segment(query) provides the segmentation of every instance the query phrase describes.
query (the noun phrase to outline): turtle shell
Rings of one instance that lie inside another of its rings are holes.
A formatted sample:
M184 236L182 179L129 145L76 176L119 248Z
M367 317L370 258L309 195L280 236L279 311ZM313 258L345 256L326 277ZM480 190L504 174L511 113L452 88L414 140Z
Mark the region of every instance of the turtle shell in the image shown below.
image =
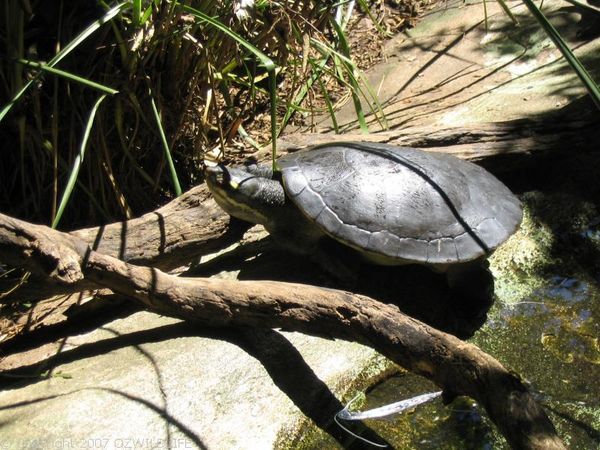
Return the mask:
M446 154L430 153L418 149L370 143L339 143L315 147L310 150L284 156L278 160L286 193L296 206L328 234L339 241L369 255L379 257L387 264L404 263L444 264L469 261L488 254L517 230L522 218L522 210L519 201L505 185L481 167Z

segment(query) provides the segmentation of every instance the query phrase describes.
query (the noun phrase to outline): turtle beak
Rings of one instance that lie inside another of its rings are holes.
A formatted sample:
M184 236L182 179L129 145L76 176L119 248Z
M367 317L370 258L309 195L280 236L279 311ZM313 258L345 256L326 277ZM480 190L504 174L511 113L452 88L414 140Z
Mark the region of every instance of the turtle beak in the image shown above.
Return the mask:
M209 185L224 187L230 184L235 188L234 184L228 171L225 167L220 164L215 166L207 166L204 171L205 177Z

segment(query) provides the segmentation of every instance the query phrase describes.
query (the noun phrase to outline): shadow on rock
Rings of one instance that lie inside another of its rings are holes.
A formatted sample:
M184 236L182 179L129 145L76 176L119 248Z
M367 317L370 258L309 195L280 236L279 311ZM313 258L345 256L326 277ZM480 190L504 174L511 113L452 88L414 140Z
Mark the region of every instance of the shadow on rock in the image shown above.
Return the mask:
M362 263L348 251L342 258L354 270L355 276L352 281L342 282L335 280L317 264L310 260L287 252L275 249L275 246L268 237L265 242L259 241L254 247L259 253L249 254L250 247L246 246L241 250L235 250L194 269L194 276L208 276L223 271L239 271L238 278L242 280L272 280L308 284L344 290L362 294L383 302L396 305L406 314L422 321L438 329L455 335L463 339L469 338L485 323L487 313L493 302L493 278L485 266L470 278L471 286L460 291L468 291L469 295L458 294L449 288L444 274L436 273L424 266L376 266Z
M299 351L282 335L276 331L265 329L239 329L228 334L227 340L241 348L260 362L269 374L276 386L290 398L299 409L321 429L329 434L345 449L360 449L369 447L342 430L333 420L334 416L345 407L335 396L324 382L320 380L303 358ZM356 421L350 425L346 424L354 433L367 439L393 449L383 438L360 421Z
M572 156L545 160L533 168L525 168L521 171L515 171L505 178L512 191L521 192L520 196L530 214L533 229L547 234L537 240L547 245L548 261L543 261L546 271L560 275L578 277L582 275L598 284L600 283L600 180L598 176L600 169L600 153L594 152L586 153L574 147Z
M90 358L123 348L184 337L202 337L223 340L237 346L261 363L277 387L309 418L320 428L332 436L345 449L364 449L364 444L342 430L333 421L334 415L344 407L324 382L320 380L295 347L282 335L276 331L268 329L232 328L198 329L197 325L182 322L114 336L94 342L87 343L71 349L65 350L42 361L10 371L3 372L4 378L13 381L1 383L0 390L14 389L42 381L45 377L38 375L43 371L49 373L61 365L81 359ZM141 398L111 389L102 389L108 392L141 404L159 414L165 422L173 426L200 448L207 448L203 443L201 437L166 411ZM375 442L386 444L385 440L361 422L355 422L351 426L353 432ZM44 402L55 397L44 397L26 403ZM19 408L24 404L12 404L2 408Z

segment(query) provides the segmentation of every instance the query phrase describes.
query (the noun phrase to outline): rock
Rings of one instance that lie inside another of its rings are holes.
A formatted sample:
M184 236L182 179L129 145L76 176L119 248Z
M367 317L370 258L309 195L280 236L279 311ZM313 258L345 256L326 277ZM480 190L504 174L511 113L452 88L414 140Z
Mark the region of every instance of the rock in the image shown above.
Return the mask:
M145 312L138 312L126 318L116 320L90 333L69 337L50 360L50 378L25 378L0 393L0 422L2 426L2 448L48 449L53 448L177 448L248 449L271 448L280 430L291 427L302 414L300 409L321 408L324 402L336 402L362 371L381 360L371 349L357 344L277 331L225 330L198 329L176 320Z
M481 2L450 1L442 3L420 20L417 25L395 36L387 45L386 52L389 57L369 70L364 77L377 92L390 128L430 126L440 127L512 120L556 110L586 93L582 84L523 3L514 1L506 3L520 23L516 27L496 2L488 2L486 13ZM600 38L583 42L577 36L581 14L574 8L565 8L562 2L551 0L544 3L544 13L585 63L590 73L599 63ZM353 102L347 102L335 118L345 134L358 128ZM368 117L371 132L380 131L381 127L372 114ZM319 124L321 130L331 130L331 120L326 115ZM487 13L487 31L484 21Z

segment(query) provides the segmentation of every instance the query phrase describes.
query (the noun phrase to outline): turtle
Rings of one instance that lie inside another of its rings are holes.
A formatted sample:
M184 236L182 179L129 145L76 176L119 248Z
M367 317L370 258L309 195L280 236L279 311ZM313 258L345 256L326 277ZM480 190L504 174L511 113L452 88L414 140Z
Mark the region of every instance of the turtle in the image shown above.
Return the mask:
M482 167L447 154L377 143L342 142L321 145L279 157L275 171L268 165L250 164L239 167L214 166L205 168L206 182L217 203L230 215L246 221L263 225L276 240L292 251L314 257L332 274L343 264L342 259L323 250L322 240L332 239L350 249L368 263L382 265L422 264L438 272L447 272L449 281L455 285L459 274L468 273L465 269L483 261L518 229L522 219L522 208L519 200L503 183Z

